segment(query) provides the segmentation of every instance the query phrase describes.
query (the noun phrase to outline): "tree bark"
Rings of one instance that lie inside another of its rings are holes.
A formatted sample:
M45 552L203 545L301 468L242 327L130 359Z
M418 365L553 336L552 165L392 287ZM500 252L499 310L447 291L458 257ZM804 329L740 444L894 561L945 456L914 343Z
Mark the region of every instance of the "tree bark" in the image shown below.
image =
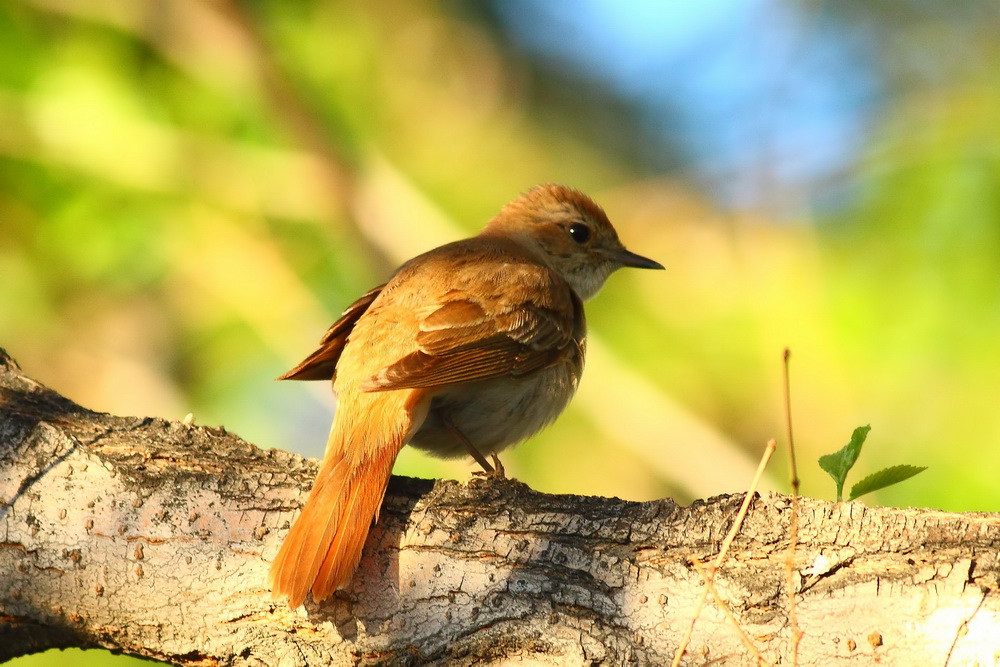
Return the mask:
M329 601L295 610L269 599L266 570L311 484L317 463L279 450L262 450L219 428L90 412L31 380L0 349L0 660L53 647L101 647L185 665L446 664L669 664L693 617L704 583L691 561L715 557L743 496L723 496L681 507L669 500L641 503L605 498L544 495L513 481L474 479L465 483L394 478L352 586ZM870 507L801 499L793 575L800 664L993 665L1000 659L1000 596L997 591L1000 516ZM736 633L739 624L767 663L793 663L793 629L789 620L786 560L791 504L787 497L775 494L757 497L714 583L735 619L712 600L700 611L683 665L759 663Z

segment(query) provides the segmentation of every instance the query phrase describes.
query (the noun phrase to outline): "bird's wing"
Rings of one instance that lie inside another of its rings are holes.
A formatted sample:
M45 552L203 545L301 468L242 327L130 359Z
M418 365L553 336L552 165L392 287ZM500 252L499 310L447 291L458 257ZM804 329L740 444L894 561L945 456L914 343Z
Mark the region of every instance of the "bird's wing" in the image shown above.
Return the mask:
M381 285L366 293L349 306L329 329L320 342L320 347L294 368L278 378L278 380L330 380L335 376L336 367L348 337L360 317L365 313L386 285Z
M501 276L491 284L502 286L495 289L482 289L482 282L450 290L421 312L416 342L418 349L381 370L361 385L362 391L382 391L407 388L430 388L498 377L519 377L553 364L571 354L581 353L585 327L582 303L566 283L544 268L520 265L505 269L517 275Z

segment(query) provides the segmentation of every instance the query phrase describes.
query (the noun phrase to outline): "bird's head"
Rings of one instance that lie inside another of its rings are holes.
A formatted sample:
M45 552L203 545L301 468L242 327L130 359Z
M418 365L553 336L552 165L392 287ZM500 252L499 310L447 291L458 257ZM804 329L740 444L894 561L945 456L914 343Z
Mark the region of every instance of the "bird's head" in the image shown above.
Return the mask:
M622 267L661 269L665 268L657 262L629 251L625 248L604 211L588 196L577 190L559 184L547 184L534 187L507 204L488 224L482 236L499 235L515 241L537 256L564 278L582 299L589 299L597 293L611 273Z

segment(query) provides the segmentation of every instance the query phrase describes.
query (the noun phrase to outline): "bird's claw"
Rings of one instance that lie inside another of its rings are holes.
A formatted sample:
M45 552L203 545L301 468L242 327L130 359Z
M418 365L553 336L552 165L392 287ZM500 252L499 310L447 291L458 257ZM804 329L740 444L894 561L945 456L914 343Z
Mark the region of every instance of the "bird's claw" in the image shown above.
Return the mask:
M485 466L483 470L472 472L473 476L482 477L488 479L492 479L507 480L505 469L498 457L496 453L492 453L491 457L493 465L487 469Z

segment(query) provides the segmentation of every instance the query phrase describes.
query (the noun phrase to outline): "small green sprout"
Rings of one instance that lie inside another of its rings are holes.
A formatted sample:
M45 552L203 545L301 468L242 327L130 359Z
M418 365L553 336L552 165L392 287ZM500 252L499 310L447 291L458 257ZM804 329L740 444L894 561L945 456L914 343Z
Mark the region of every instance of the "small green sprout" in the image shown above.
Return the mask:
M836 485L837 501L843 501L843 491L847 475L856 462L871 427L867 425L855 429L849 443L836 452L819 457L819 466L832 477ZM852 487L848 500L853 500L863 495L901 482L925 470L926 467L907 465L896 465L881 470L866 477Z

